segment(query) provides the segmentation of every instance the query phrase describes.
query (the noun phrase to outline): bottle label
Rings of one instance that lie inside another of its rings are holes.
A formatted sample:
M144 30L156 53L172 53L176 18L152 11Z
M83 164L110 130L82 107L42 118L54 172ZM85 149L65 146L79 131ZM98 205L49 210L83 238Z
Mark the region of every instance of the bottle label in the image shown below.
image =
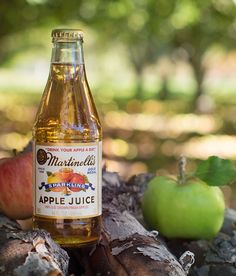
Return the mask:
M34 162L35 172L34 179L35 183L34 188L34 214L38 216L53 218L85 218L97 216L101 214L101 166L101 159L102 153L101 142L96 143L76 144L35 144L34 149Z

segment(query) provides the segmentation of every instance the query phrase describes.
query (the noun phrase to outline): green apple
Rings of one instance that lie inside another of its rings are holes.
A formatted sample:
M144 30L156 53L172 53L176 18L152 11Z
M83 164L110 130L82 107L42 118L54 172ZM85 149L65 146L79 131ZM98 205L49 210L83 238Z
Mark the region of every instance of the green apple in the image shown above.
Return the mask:
M225 206L223 193L220 188L208 185L198 178L190 178L181 183L176 179L163 176L157 176L151 180L144 194L142 208L144 218L150 228L158 230L160 233L169 238L175 238L208 239L212 238L217 234L221 227L223 222Z

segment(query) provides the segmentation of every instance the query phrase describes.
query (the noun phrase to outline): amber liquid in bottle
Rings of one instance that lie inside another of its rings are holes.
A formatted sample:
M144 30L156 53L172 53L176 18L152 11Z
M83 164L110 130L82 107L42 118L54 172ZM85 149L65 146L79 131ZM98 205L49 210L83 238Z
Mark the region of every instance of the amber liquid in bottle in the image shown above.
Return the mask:
M83 59L82 40L63 37L59 39L54 39L54 43L50 73L37 115L33 131L34 142L52 145L84 143L84 144L98 142L102 140L102 133L99 118L92 97L86 77ZM81 246L91 244L96 242L100 236L101 224L101 215L93 217L73 218L51 218L34 215L33 220L33 225L35 229L40 228L48 231L56 242L65 247ZM71 30L66 32L72 32Z

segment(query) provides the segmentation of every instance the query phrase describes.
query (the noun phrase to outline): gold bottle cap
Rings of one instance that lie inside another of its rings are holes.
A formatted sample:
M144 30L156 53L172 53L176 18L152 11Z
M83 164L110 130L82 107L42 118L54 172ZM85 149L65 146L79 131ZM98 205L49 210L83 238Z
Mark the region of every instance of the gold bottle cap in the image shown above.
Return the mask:
M83 41L83 34L82 30L78 29L53 29L51 34L52 40L53 41L60 39L71 40L79 40Z

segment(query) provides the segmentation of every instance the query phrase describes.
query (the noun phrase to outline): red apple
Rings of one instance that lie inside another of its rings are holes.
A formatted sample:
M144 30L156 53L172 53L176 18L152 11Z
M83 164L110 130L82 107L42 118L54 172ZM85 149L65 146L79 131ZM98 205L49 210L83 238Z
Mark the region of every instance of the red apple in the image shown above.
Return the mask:
M28 152L30 153L20 154L16 157L0 159L0 212L13 219L23 219L31 217L33 212L32 201L32 152Z
M66 182L70 182L70 181L73 176L73 170L68 168L62 168L64 169L60 169L59 173L58 171L57 173L62 180L62 181Z
M85 184L85 180L84 175L82 175L77 173L73 173L73 175L70 182L72 183Z
M82 175L77 173L73 173L73 175L70 181L71 183L80 184L85 184L85 180L84 175ZM73 187L69 189L74 192L77 192L83 189L80 188Z

